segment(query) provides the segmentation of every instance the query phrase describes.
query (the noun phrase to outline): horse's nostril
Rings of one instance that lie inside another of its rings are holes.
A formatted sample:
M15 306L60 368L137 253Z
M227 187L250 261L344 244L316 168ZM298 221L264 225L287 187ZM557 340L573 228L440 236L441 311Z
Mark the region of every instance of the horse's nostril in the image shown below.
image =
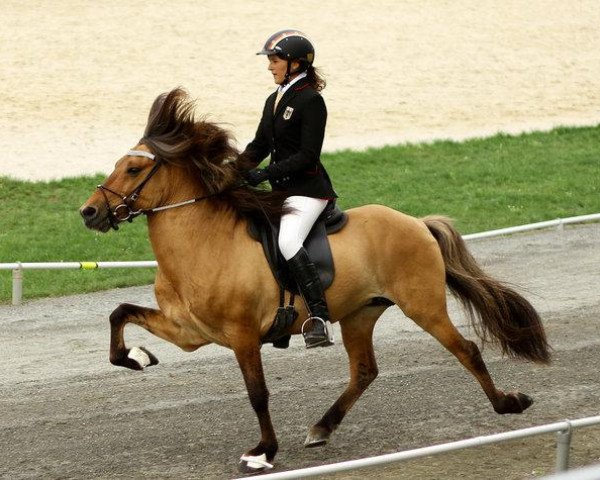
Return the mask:
M96 208L91 206L87 206L80 211L81 215L86 219L90 219L94 217L97 213L97 209Z

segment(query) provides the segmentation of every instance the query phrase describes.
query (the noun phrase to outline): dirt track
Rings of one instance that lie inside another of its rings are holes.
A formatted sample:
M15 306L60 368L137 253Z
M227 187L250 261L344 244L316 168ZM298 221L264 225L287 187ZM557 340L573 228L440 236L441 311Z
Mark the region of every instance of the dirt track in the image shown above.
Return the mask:
M0 475L4 478L234 478L238 456L258 441L258 428L232 353L212 345L188 355L134 327L126 333L129 345L144 344L160 358L161 364L140 373L112 367L108 362L108 314L121 301L153 304L151 289L145 287L30 302L20 307L0 306L2 370L0 374ZM264 347L265 364L271 395L271 409L281 445L276 467L279 471L391 452L562 420L599 414L600 306L599 296L600 224L470 242L476 256L494 275L520 285L544 317L554 351L554 362L549 368L502 359L494 348L486 348L483 355L499 388L518 388L534 397L537 402L523 416L496 416L474 380L431 338L417 329L396 310L388 311L377 327L375 340L381 376L358 403L325 448L307 450L301 446L308 426L319 417L343 389L347 377L345 352L341 346L307 353L296 338L287 352ZM372 478L522 478L552 471L554 460L554 437L546 436L421 460L369 472ZM600 428L587 428L574 434L572 465L600 462ZM336 478L363 478L364 473L344 474ZM453 306L455 323L460 324L465 320Z

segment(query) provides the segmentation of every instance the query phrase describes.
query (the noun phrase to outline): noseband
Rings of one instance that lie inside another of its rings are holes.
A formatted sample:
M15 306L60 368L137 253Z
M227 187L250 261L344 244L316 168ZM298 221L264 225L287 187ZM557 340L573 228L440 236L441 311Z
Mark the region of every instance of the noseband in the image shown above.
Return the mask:
M102 184L96 187L102 192L108 212L108 218L111 226L114 230L118 230L118 224L127 221L131 223L137 216L144 214L148 214L195 203L221 194L228 190L238 188L247 185L246 181L230 187L224 190L207 195L172 204L165 205L147 209L134 209L134 204L140 196L143 188L159 169L162 164L162 161L156 159L155 155L149 152L141 150L129 150L127 153L128 156L146 157L154 161L155 165L144 179L132 192L127 195L123 195L109 188ZM112 210L106 191L120 198L122 202Z

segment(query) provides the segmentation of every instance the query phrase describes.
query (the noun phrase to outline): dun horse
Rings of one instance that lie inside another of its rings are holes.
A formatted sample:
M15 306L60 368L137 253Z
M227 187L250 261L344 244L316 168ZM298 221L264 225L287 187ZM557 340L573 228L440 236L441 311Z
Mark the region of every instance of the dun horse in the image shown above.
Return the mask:
M189 352L212 342L233 350L240 366L252 406L259 420L261 435L260 442L241 457L240 468L245 472L269 469L279 448L268 410L268 393L261 361L261 339L270 327L280 300L277 286L260 245L247 234L248 218L254 215L278 216L283 200L275 194L244 186L229 135L215 124L194 119L193 104L182 89L160 95L153 104L142 140L116 163L115 170L80 209L87 227L104 232L138 215L147 214L149 236L158 264L155 289L159 310L128 304L119 305L110 316L110 360L113 364L137 370L159 362L147 349L126 347L123 334L125 324L131 322ZM417 219L383 206L369 205L349 210L348 226L330 238L337 276L326 294L332 317L339 322L344 346L349 357L350 379L347 388L308 433L305 446L324 445L349 410L378 374L372 341L373 330L379 316L393 303L418 325L440 342L475 377L497 413L521 413L533 403L529 396L518 392L505 393L495 387L476 344L464 338L452 324L447 313L446 286L463 303L479 336L485 341L495 341L506 355L543 363L549 362L549 349L541 321L531 304L512 289L482 272L448 219L436 215ZM298 305L299 316L288 333L298 334L307 313L303 305Z

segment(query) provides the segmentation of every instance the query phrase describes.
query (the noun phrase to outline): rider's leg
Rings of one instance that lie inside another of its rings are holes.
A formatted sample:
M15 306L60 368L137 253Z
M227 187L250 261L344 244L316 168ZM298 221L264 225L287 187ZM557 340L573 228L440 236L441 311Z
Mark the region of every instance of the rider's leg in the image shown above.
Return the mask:
M285 206L292 209L291 213L284 215L281 220L279 239L279 246L283 256L286 260L304 298L311 317L319 317L322 321L314 320L310 322L309 328L305 329L304 336L307 348L332 345L327 331L325 322L329 322L330 318L322 286L315 266L310 260L304 248L303 243L315 222L327 205L327 201L308 197L293 196L286 199Z

